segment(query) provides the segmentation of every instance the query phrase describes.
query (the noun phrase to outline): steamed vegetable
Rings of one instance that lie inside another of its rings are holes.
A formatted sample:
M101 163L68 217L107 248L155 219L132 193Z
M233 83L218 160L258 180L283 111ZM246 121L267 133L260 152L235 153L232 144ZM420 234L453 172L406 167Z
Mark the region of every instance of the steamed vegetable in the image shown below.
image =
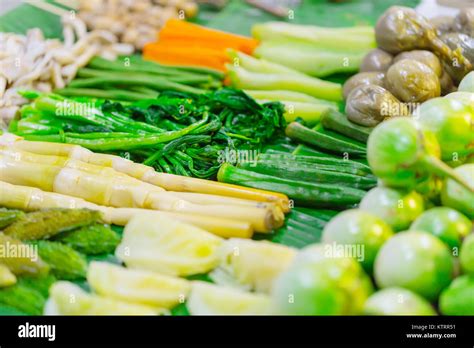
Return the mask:
M180 303L184 302L190 290L191 286L189 282L183 279L168 276L157 273L135 269L130 269L104 262L92 262L89 266L87 274L87 280L94 292L102 296L126 302L129 302L153 307L170 309Z
M366 51L355 52L353 51L338 51L334 50L330 51L312 46L304 43L292 42L267 42L263 41L255 50L254 54L258 57L271 61L312 76L317 77L325 77L337 73L354 73L358 71Z
M393 95L389 91L382 87L374 84L361 84L354 88L347 97L345 111L349 120L359 125L370 127L375 126L387 118L395 116L406 116L409 114L408 109L405 104L402 103Z
M257 24L252 29L252 35L262 41L253 54L266 60L278 63L313 76L321 77L340 72L356 72L365 53L375 46L374 41L373 28L369 27L341 28L328 28L298 25L280 22L270 22L262 24Z
M472 296L474 289L474 276L470 275L464 275L456 278L446 290L441 294L439 304L441 313L445 315L466 315L470 316L474 315L474 302Z
M23 216L24 214L22 211L18 210L11 210L3 208L0 208L0 230L11 224Z
M270 154L261 154L255 163L244 163L239 165L240 168L264 174L292 180L311 182L315 183L338 184L359 189L367 189L376 185L376 179L370 174L370 170L361 163L350 160L340 161L332 158L328 159L323 157L309 156L301 156Z
M8 236L22 240L27 240L46 239L63 232L73 230L97 222L100 218L100 212L84 209L46 209L41 211L30 213L26 215L7 227L3 232Z
M385 184L392 187L407 188L413 188L421 181L426 179L431 173L443 177L447 177L453 180L470 191L464 179L458 174L445 164L439 160L439 146L436 138L432 135L418 128L415 122L411 118L396 117L385 121L373 130L369 138L367 146L367 155L370 166L375 175L381 179Z
M365 144L358 142L340 135L336 137L331 135L331 133L327 131L325 132L321 131L319 125L312 129L310 129L296 122L292 122L286 128L285 132L288 137L296 141L302 142L327 151L337 153L343 154L345 153L357 156L364 156L366 151Z
M220 169L218 175L218 181L262 189L277 191L285 194L299 204L311 207L335 207L337 208L348 207L358 203L366 191L345 186L291 180L275 176L255 172L238 168L228 164L224 164Z
M360 314L363 309L364 303L373 290L370 280L357 261L339 254L335 251L331 253L330 247L319 244L306 247L298 254L288 268L277 278L272 295L278 313L294 315L341 315Z
M64 232L56 236L55 240L68 245L78 251L87 255L93 255L113 253L115 249L120 242L120 238L116 232L106 225L98 224L94 224L89 226L88 226L71 231Z
M296 250L282 245L265 241L255 241L235 238L225 241L220 247L218 251L219 265L210 275L212 280L218 284L237 287L247 290L265 293L269 293L272 289L275 278L287 268L296 253Z
M87 264L85 256L66 245L60 243L49 241L36 241L31 244L38 249L38 253L42 260L48 264L51 268L52 273L59 279L73 280L86 278Z
M26 287L33 288L43 295L46 299L48 296L50 287L55 283L57 279L53 274L49 273L50 274L40 276L24 275L18 278L18 284Z
M402 287L415 292L424 297L430 301L435 301L441 291L449 285L454 276L454 265L453 258L450 251L446 245L437 238L430 234L418 231L399 232L387 241L380 250L376 258L374 272L376 283L381 288L394 287Z
M466 274L474 274L474 232L465 237L460 250L459 258L462 271Z
M177 276L185 276L207 272L216 267L218 263L217 252L223 240L218 237L196 227L167 218L151 218L147 216L137 216L130 221L125 228L121 244L117 247L115 255L129 267L158 272L168 275Z
M253 98L260 101L280 101L285 100L287 103L292 102L297 102L315 104L317 105L322 104L333 107L330 109L337 109L338 103L330 101L316 98L304 93L286 90L244 90L244 92Z
M364 196L360 204L360 209L379 217L383 220L395 231L399 231L407 229L410 225L419 215L423 213L424 207L424 201L422 196L418 193L414 191L408 191L400 189L396 189L380 186L372 189Z
M360 72L383 72L387 70L391 65L393 60L393 56L389 53L382 50L378 48L376 48L368 52L363 59L360 68Z
M447 207L434 207L422 213L410 226L410 230L416 230L430 233L437 237L448 245L450 249L459 248L461 245L461 240L469 234L472 229L473 225L471 221L467 217L455 210Z
M115 208L102 206L87 202L82 199L60 194L42 191L32 187L12 185L0 180L0 188L3 194L0 197L0 205L16 209L23 209L29 211L35 211L47 208L69 208L73 207L78 209L85 208L101 212L104 223L111 223L122 226L126 225L133 217L145 214L152 217L167 216L174 219L192 224L220 236L228 238L233 237L249 238L253 233L253 229L249 223L230 219L224 219L213 216L204 216L193 214L189 214L165 212L132 208Z
M20 157L18 161L13 157L0 155L0 164L2 168L0 172L0 179L13 184L27 185L58 193L70 195L98 204L117 207L135 207L178 212L186 212L194 214L211 215L223 215L229 218L236 217L251 221L255 228L263 232L274 227L283 223L283 213L277 208L270 206L255 207L235 206L231 209L218 204L208 205L194 204L175 196L169 192L165 192L160 188L137 180L127 176L111 175L106 175L88 171L57 166L22 161Z
M317 98L326 99L332 101L338 101L342 100L342 86L339 84L322 80L302 74L276 73L263 73L250 71L238 66L227 65L228 73L231 83L236 88L258 90L286 90L304 93Z
M419 61L411 59L402 59L393 64L387 71L384 83L385 87L397 98L403 102L416 103L423 102L432 98L439 97L441 93L440 81L437 74L427 65Z
M9 306L13 307L27 314L32 315L41 315L43 310L44 305L46 300L44 296L38 291L33 288L23 285L17 284L4 288L0 288L0 303Z
M159 34L159 40L162 40L166 42L169 40L182 39L198 42L204 45L209 44L220 45L224 48L233 48L251 55L258 43L255 39L243 36L225 32L208 28L191 23L182 20L170 19L162 29Z
M0 263L0 288L9 286L14 285L17 281L17 279L15 275L10 271L8 267Z
M474 114L470 111L468 106L463 103L451 98L436 98L423 103L414 113L415 117L423 130L428 130L434 133L439 143L441 151L441 158L446 161L459 160L470 154L474 153L474 133L471 128L474 121Z
M252 35L257 39L263 41L289 41L310 44L315 47L337 50L359 50L363 51L375 47L373 27L367 26L360 26L344 28L332 28L293 24L282 22L265 22L267 23L257 24L252 27Z
M14 275L21 275L25 274L29 275L38 276L44 275L48 273L51 268L43 261L38 253L37 249L30 245L22 243L20 240L7 236L0 232L0 246L3 251L0 257L0 264L5 265Z
M45 305L44 312L45 315L156 315L164 312L164 310L153 307L117 300L88 293L83 290L78 286L72 283L64 281L61 281L54 284L50 290L50 296ZM74 297L74 301L70 300Z
M270 299L267 295L246 292L231 288L214 285L208 282L194 281L192 284L190 295L186 305L191 315L267 315L272 314L272 307Z
M223 49L215 49L198 46L190 47L179 44L170 45L164 42L160 42L156 43L152 42L145 45L143 51L143 55L145 59L168 65L202 66L220 71L225 71L224 66L228 59L227 55Z
M180 17L192 18L196 16L199 10L198 2L191 0L182 0L174 2L157 2L149 0L145 0L138 5L132 2L122 1L118 1L110 3L103 1L92 3L85 1L78 1L75 8L78 17L84 20L88 29L101 29L108 28L117 34L118 42L132 44L136 50L141 50L144 44L155 39L157 33L170 18L182 18Z
M474 93L474 71L466 75L460 83L458 89L458 91L463 91L467 92Z
M357 87L363 85L374 85L384 87L385 72L361 72L354 75L345 82L343 86L343 95L345 99L347 99L351 91Z
M364 250L363 256L359 259L357 255L352 255L356 260L361 263L362 267L370 274L372 271L375 258L379 250L388 239L392 237L393 233L390 227L381 219L376 216L362 210L355 209L342 212L329 221L324 228L322 238L322 242L328 244L332 243L342 245L363 246Z
M378 47L392 54L415 49L428 49L432 51L448 66L453 67L452 77L457 77L458 81L473 68L472 64L461 54L459 50L451 50L437 35L434 27L422 16L417 13L414 9L398 6L392 6L379 18L375 28L376 39ZM452 61L457 61L456 67L453 66Z
M10 129L17 134L24 135L28 140L75 144L97 151L105 151L124 156L154 167L157 171L185 176L192 176L200 178L210 178L214 177L222 160L219 156L227 150L258 151L266 142L282 132L285 125L283 105L277 102L265 103L261 105L241 91L226 88L213 92L198 95L190 93L164 92L155 99L146 99L130 104L99 101L83 98L80 102L53 95L42 95L35 97L33 105L22 110L22 118Z
M431 304L422 297L411 291L400 287L390 287L378 291L368 298L364 306L364 313L368 315L429 315L437 315Z
M231 48L251 55L258 43L257 40L234 34L208 28L181 20L169 19L159 34L158 41L148 43L144 46L143 51L145 59L152 60L164 64L175 65L202 66L224 71L224 65L229 59L226 53L226 49Z
M410 50L412 51L407 51L399 53L394 59L392 63L396 63L400 61L405 59L414 60L424 64L427 66L440 78L443 74L443 69L440 61L435 54L430 51L426 50Z
M321 117L321 123L325 129L329 129L344 135L355 140L366 143L371 132L373 128L359 125L352 122L344 115L335 110L330 109L324 113Z
M19 138L10 143L6 135L0 137L8 146L18 149L44 155L56 155L79 160L91 164L112 168L119 172L144 181L171 191L180 191L197 192L205 194L213 194L247 199L266 202L275 202L284 212L288 211L288 198L281 194L260 190L252 189L205 180L180 176L164 173L158 173L151 167L142 165L120 157L107 154L94 153L86 149L76 145L68 144L54 144L46 142L30 142Z
M443 205L456 209L471 219L474 219L474 207L472 203L474 200L474 164L464 164L454 169L457 175L459 175L468 186L462 186L457 182L449 178L444 181L441 193L441 201Z

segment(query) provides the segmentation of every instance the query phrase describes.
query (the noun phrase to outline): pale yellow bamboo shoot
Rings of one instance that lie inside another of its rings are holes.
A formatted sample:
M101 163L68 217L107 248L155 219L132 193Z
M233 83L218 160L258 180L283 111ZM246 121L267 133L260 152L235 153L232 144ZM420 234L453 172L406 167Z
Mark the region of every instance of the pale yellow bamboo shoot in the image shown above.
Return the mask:
M67 157L52 155L45 155L19 150L13 147L3 146L0 145L0 155L11 157L18 161L20 161L50 165L58 166L81 170L93 174L105 176L109 176L126 178L130 180L137 180L127 175L117 171L109 167L105 167L92 164ZM154 186L161 191L165 190Z
M252 208L243 206L215 205L198 205L187 202L167 192L156 191L155 186L130 178L130 180L120 177L101 176L74 169L57 166L26 162L7 156L0 155L0 180L15 184L36 187L46 191L54 192L81 198L96 204L117 207L131 207L207 215L230 219L236 219L249 222L256 231L263 232L268 232L282 225L284 217L279 208Z
M236 220L226 219L190 214L175 213L133 208L116 208L93 204L82 199L61 194L43 191L39 189L25 186L15 185L0 181L0 206L6 207L12 209L19 209L27 211L35 211L50 208L65 208L76 209L85 208L98 211L102 213L103 222L106 223L124 226L135 216L141 214L149 214L153 216L167 216L185 222L189 223L219 236L226 238L236 237L239 238L250 238L253 234L253 229L249 223Z
M0 145L13 146L21 150L45 155L50 155L63 156L75 159L92 164L110 167L118 171L149 183L163 188L169 191L175 191L192 192L232 197L263 202L271 202L279 205L283 212L288 212L290 209L289 200L286 195L269 191L248 188L235 185L188 177L164 173L157 173L153 168L127 160L118 156L94 153L89 150L76 145L59 143L37 142L26 141L18 137L13 137L9 134L5 134L0 137Z

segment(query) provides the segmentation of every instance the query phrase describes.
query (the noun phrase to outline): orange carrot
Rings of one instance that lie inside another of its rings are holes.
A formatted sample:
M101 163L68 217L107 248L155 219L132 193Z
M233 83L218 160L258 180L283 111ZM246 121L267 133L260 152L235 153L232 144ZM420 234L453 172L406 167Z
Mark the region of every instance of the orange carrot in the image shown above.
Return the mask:
M242 52L247 50L246 46L239 43L233 42L224 42L220 40L204 40L197 38L188 38L177 35L171 34L159 39L158 43L176 46L180 45L185 47L194 46L213 49L219 49L224 51L229 48L231 48Z
M159 39L174 38L198 39L204 42L209 41L215 41L225 43L229 46L226 47L240 48L245 53L251 54L258 44L258 41L252 38L207 28L181 20L175 19L169 19L159 33Z
M215 50L204 48L194 47L162 45L155 43L150 43L145 45L143 51L143 55L145 59L153 60L162 64L175 65L203 66L223 71L224 71L224 64L228 61L228 57L224 54L226 53L219 50Z

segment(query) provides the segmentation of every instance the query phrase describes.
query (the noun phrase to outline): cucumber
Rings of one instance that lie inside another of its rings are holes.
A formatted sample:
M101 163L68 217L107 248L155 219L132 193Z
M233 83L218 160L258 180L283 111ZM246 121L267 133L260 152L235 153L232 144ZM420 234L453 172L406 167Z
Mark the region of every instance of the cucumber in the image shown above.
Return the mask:
M0 289L0 304L10 307L12 307L23 313L33 315L42 315L43 309L46 299L40 292L32 288L28 287L24 285L17 284L12 286Z
M374 127L366 127L358 125L348 120L345 115L337 111L332 109L328 109L321 117L321 124L327 129L335 131L344 135L350 138L366 143L371 132Z
M288 137L296 141L308 144L317 148L341 154L347 154L364 157L366 154L366 148L364 144L353 141L349 138L345 139L339 135L329 134L321 131L317 128L313 129L308 128L296 122L291 122L286 128L285 132Z
M240 185L255 188L283 193L287 195L297 203L305 206L312 207L344 208L351 207L360 202L366 191L339 185L322 184L291 180L281 178L274 176L259 173L235 167L227 163L222 165L218 173L218 180L222 182Z
M99 220L101 216L99 212L86 209L69 209L56 208L52 209L47 209L27 214L6 228L3 232L7 235L11 237L26 241L28 240L45 239L62 232L67 231L91 224Z
M351 172L358 172L358 170L352 167L318 164L310 164L306 162L294 160L285 161L269 160L260 160L255 163L241 163L238 167L264 174L271 175L287 179L318 183L336 184L361 189L369 189L377 185L375 177L368 177L352 174Z
M38 247L38 252L42 260L48 264L51 268L52 273L59 279L72 280L81 279L86 277L87 267L87 262L85 256L75 250L67 245L52 241L38 241L30 243Z
M3 208L0 208L0 230L11 224L23 216L24 216L24 212L17 210L11 210Z
M65 244L82 253L89 255L95 255L113 253L115 249L120 242L121 238L117 233L111 230L109 226L100 224L95 224L78 229L62 233L56 236L54 240Z

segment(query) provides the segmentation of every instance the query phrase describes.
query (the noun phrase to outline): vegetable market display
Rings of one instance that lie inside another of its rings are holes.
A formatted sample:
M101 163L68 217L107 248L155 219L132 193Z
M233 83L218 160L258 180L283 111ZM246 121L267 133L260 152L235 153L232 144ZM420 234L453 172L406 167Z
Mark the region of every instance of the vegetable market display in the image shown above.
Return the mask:
M279 22L258 23L251 28L252 38L188 22L195 15L196 3L187 1L169 3L149 1L133 7L127 2L98 1L91 5L81 1L78 18L64 18L64 41L42 39L40 28L32 29L27 36L3 32L1 38L14 43L2 65L11 66L17 50L28 56L37 45L43 50L16 75L0 75L4 82L0 108L11 110L0 135L0 314L20 315L473 315L474 269L474 73L472 8L447 21L428 21L410 8L392 7L381 15L376 25L335 28ZM86 52L72 63L69 56L75 49ZM176 19L182 9L186 18Z

